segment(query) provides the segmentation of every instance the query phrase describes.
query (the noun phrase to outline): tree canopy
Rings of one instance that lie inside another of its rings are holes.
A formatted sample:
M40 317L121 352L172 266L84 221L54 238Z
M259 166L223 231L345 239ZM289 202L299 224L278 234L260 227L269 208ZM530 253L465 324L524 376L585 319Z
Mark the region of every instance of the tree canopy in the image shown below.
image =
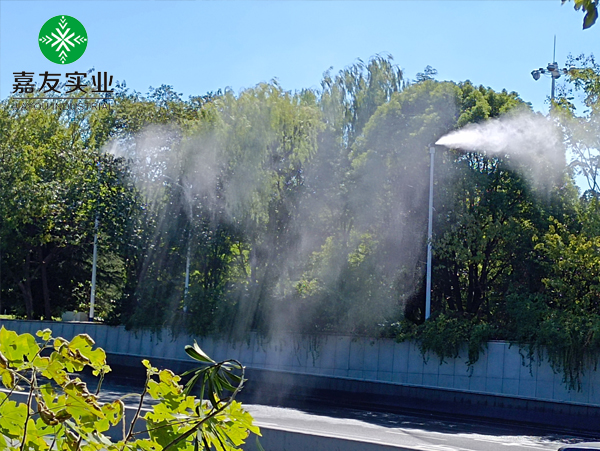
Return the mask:
M184 99L170 86L161 86L143 95L120 84L109 107L75 109L55 101L50 108L33 108L10 98L0 104L0 312L28 318L53 318L68 310L88 309L93 240L98 233L98 315L101 320L137 328L176 328L199 334L222 333L242 336L250 331L336 332L411 337L443 356L455 354L465 340L470 341L472 358L488 338L511 339L536 345L590 343L565 326L571 318L591 318L585 333L594 335L597 322L595 245L598 216L597 148L598 67L592 57L580 57L578 69L568 74L574 90L583 93L587 110L578 116L568 91L557 97L551 119L564 132L555 153L574 152L575 158L552 184L533 185L530 175L538 169L515 163L509 154L443 149L436 151L432 320L424 323L426 227L430 145L449 132L496 119L530 107L517 94L462 82L437 82L435 69L428 67L411 83L389 56L377 56L366 62L359 61L336 74L326 71L320 88L289 93L274 80L235 93L229 90ZM571 176L580 173L589 179L589 189L580 199ZM557 364L580 373L574 363L557 357L572 352L555 346ZM570 342L550 333L557 323L573 338Z

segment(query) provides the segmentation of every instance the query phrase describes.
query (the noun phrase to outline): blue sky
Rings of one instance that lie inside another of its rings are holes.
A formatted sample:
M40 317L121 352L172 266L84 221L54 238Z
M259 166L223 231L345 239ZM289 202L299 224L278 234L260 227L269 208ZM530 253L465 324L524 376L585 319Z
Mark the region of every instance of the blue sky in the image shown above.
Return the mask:
M410 80L428 64L437 69L439 80L470 81L500 90L516 91L537 110L547 112L546 99L550 91L550 80L545 77L535 83L530 74L532 70L547 65L552 60L553 36L557 36L557 61L562 67L568 54L594 53L600 57L600 23L589 30L582 31L583 13L574 11L572 2L561 6L560 0L508 1L476 0L374 1L22 1L1 1L0 6L0 98L5 98L12 92L13 72L22 71L66 73L75 70L84 71L92 67L107 72L136 90L145 93L149 87L169 84L186 97L230 87L237 91L274 78L287 90L318 87L324 71L331 67L336 72L360 58L366 60L376 54L391 54ZM59 14L70 15L82 22L88 33L88 48L81 59L62 68L44 58L37 42L39 30L48 19Z

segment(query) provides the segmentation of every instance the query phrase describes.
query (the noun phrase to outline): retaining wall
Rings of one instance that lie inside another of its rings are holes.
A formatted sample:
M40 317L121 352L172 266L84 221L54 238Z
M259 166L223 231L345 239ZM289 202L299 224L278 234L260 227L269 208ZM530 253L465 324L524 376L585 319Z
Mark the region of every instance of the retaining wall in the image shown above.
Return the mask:
M600 406L600 373L590 368L583 377L581 391L569 391L562 381L562 374L556 374L547 362L535 362L531 366L523 359L517 346L502 342L490 342L487 349L471 369L466 366L466 355L441 364L435 354L425 359L413 343L397 343L389 339L354 338L346 336L326 336L312 337L289 335L267 340L252 334L245 342L232 343L216 338L196 338L200 346L216 361L234 357L251 369L260 369L312 375L347 378L357 380L456 390L491 395L506 395L520 398ZM127 331L122 326L116 327L87 323L0 320L0 324L19 333L35 333L38 329L51 328L55 336L62 336L68 339L79 333L87 333L110 354L175 360L190 361L184 350L184 345L193 343L194 337L186 335L172 336L167 331L161 334Z

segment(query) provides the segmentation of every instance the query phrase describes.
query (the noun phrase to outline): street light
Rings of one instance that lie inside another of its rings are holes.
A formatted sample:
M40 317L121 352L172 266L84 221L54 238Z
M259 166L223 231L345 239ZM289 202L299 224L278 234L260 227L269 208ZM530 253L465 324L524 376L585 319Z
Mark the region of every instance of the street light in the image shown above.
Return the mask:
M433 197L434 175L434 167L435 145L430 145L429 149L430 151L430 170L429 193L428 222L427 247L427 263L426 286L426 296L425 319L429 319L431 311L431 296L432 262L432 231L433 209Z
M555 96L555 80L559 78L562 74L566 75L572 68L565 68L559 69L558 65L555 61L554 63L549 63L546 69L544 68L540 68L532 71L531 74L535 81L540 79L541 75L547 75L552 78L551 93L551 100L553 100Z
M551 88L551 100L554 100L555 94L555 81L563 75L566 75L574 67L568 68L570 69L564 68L560 69L557 62L555 61L556 39L556 35L554 38L554 44L553 63L548 64L547 68L541 68L533 70L531 73L532 76L536 81L540 79L542 75L546 75L551 77L552 81Z
M99 221L98 214L97 212L95 220L95 229L93 245L93 253L92 276L91 285L90 302L90 306L88 318L90 322L94 321L95 312L94 309L95 305L96 283L97 261L98 230L99 226Z
M94 229L95 231L94 235L93 248L92 276L91 282L90 305L88 319L90 322L94 321L95 311L96 283L98 243L99 219L99 212L97 208L96 213ZM101 167L100 156L97 163L98 179L100 183Z
M186 201L187 213L190 220L190 227L188 232L188 236L186 264L186 269L184 289L183 312L186 313L188 309L187 300L189 289L191 254L192 230L192 226L191 222L192 218L192 210L191 199L187 198L190 196L190 192L192 188L191 184L187 187L182 185L173 179L173 178L163 174L163 177L168 180L173 184L181 189Z

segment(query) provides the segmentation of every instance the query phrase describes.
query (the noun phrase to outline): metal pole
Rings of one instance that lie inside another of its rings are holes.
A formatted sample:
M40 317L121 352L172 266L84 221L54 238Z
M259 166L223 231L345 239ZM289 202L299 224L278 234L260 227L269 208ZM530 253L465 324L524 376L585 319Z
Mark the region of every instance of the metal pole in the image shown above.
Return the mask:
M558 65L556 62L556 35L554 35L553 57L552 61L556 70L558 70ZM552 83L551 86L551 103L554 99L555 91L555 81L554 72L551 72ZM551 109L552 107L552 102L551 104Z
M430 172L429 195L428 227L427 242L427 264L426 287L426 297L425 320L429 319L431 312L431 290L432 268L432 231L433 209L433 198L434 176L434 164L435 146L430 146Z
M1 247L1 240L0 242L0 314L2 314L2 273L1 268L2 264Z
M96 280L97 258L97 244L98 240L99 218L99 214L98 209L96 209L95 226L95 230L93 248L93 255L92 276L91 285L90 304L90 308L88 318L89 321L93 321L95 313L94 310L95 302ZM97 164L98 182L100 182L101 161L99 155ZM98 188L98 193L100 192L100 188Z
M191 224L188 239L187 256L186 267L185 284L184 295L184 299L183 312L186 313L188 309L187 302L188 293L189 289L189 275L190 271L191 251Z
M93 249L93 265L92 270L91 293L90 300L89 321L93 321L94 319L95 292L96 290L96 279L97 257L97 251L98 231L99 223L98 216L96 216L95 223L95 229Z
M192 187L192 184L188 188L185 186L176 182L171 176L163 175L164 178L170 180L173 184L181 189L183 194L186 199L187 205L188 210L189 208L190 227L188 235L188 242L186 264L186 269L184 289L183 308L183 312L186 313L188 309L187 300L189 289L189 278L190 274L191 254L192 226L192 211L191 200L186 198L186 193L189 193Z

